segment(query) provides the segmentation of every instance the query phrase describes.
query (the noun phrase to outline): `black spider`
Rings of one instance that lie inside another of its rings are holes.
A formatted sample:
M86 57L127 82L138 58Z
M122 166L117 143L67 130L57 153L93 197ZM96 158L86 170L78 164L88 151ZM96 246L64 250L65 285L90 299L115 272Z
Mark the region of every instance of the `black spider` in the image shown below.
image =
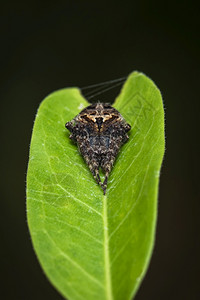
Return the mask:
M66 127L71 133L70 138L76 142L80 151L89 167L95 179L99 185L101 185L105 196L108 177L120 148L129 138L127 134L131 127L124 119L119 112L108 103L96 103L90 105L84 109L71 121L66 123ZM102 184L99 172L100 166L105 175L105 178Z

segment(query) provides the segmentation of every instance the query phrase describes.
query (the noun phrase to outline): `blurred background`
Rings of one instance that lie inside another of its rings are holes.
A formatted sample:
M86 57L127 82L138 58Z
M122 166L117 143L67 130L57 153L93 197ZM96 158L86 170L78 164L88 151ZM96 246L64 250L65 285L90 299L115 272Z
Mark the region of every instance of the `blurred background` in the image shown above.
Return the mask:
M25 185L29 146L34 118L38 107L43 98L53 91L64 87L75 86L81 87L128 75L133 70L141 71L153 79L162 92L165 106L166 126L166 151L161 174L156 245L148 272L135 298L137 300L167 300L200 299L199 268L199 233L200 213L198 180L199 170L197 165L198 157L199 92L200 80L199 72L200 62L199 10L192 1L65 1L5 1L1 3L0 18L1 53L0 57L1 63L1 147L1 216L0 220L1 256L1 299L32 300L61 300L62 298L46 279L33 251L27 226L25 200ZM100 100L113 102L115 94L102 94ZM112 92L117 94L119 90Z

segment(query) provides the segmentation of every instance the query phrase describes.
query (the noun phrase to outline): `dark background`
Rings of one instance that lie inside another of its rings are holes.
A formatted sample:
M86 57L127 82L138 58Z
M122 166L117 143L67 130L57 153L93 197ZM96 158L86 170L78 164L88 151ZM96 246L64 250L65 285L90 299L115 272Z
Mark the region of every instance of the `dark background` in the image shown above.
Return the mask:
M25 196L25 180L28 158L29 145L34 118L39 104L45 96L56 89L72 86L83 86L124 76L135 70L142 71L154 80L160 89L164 98L166 122L166 151L161 174L157 236L155 249L148 272L135 299L140 300L170 299L174 300L199 299L200 295L198 258L199 254L198 242L199 236L199 189L197 188L199 171L197 167L198 155L199 91L200 81L199 74L200 62L199 11L192 1L133 1L50 1L46 2L38 1L4 1L1 5L0 17L1 55L1 96L1 176L2 174L0 231L1 247L1 299L37 300L57 300L62 299L44 276L33 251L26 221ZM100 100L114 101L113 95L102 94Z

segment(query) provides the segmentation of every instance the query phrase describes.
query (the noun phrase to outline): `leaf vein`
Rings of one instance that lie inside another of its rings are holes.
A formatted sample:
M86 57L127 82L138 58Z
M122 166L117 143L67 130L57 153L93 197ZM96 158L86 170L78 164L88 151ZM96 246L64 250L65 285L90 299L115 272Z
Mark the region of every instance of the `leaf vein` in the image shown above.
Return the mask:
M73 195L70 193L58 183L57 182L57 186L58 186L64 191L65 191L66 194L70 195L70 196L72 199L80 204L85 206L93 211L97 214L101 216L103 215L95 209L84 202L77 198Z
M81 232L82 233L86 234L88 236L96 242L102 245L103 244L102 241L99 240L92 235L82 229L79 228L79 227L72 225L57 218L56 219L48 216L46 214L46 219L52 220L60 223L68 226Z
M99 286L104 289L104 285L97 279L92 275L89 273L81 266L69 256L59 248L55 242L46 230L45 228L44 230L43 230L46 235L48 238L52 243L61 255L64 257L72 264L82 272L86 276L92 281L96 283Z

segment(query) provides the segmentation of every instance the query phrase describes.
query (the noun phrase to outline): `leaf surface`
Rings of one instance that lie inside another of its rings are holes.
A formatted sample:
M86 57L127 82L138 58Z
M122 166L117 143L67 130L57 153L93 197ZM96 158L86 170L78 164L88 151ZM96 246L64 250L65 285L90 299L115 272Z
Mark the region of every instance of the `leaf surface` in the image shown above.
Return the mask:
M152 81L141 73L133 72L128 78L115 102L114 106L132 126L129 140L121 149L110 175L107 192L105 197L93 177L75 145L69 138L69 133L65 128L65 123L75 117L88 103L77 88L70 88L57 91L48 96L41 104L37 113L32 136L27 179L27 205L28 223L35 251L46 274L52 283L64 297L70 300L93 299L98 300L127 300L132 299L146 271L154 242L157 208L158 181L164 150L164 116L162 99L159 91Z

